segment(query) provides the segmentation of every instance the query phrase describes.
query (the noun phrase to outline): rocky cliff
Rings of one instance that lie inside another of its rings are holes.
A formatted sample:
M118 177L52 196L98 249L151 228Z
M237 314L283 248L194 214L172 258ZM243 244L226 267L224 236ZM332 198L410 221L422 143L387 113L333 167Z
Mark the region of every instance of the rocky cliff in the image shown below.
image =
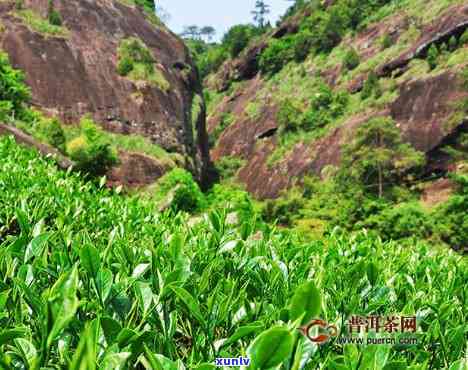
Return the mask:
M107 130L118 133L143 135L170 153L179 153L185 158L186 166L203 182L209 160L205 123L205 109L201 92L201 85L187 49L181 40L158 22L157 18L134 5L132 1L104 0L83 0L71 1L25 0L24 2L6 1L0 2L0 48L8 53L13 66L25 72L27 84L31 87L34 105L50 115L58 115L66 123L76 123L84 114L89 114ZM123 77L117 73L118 49L122 39L137 38L149 49L154 59L154 66L158 74L159 84L152 84ZM61 18L61 27L44 24L49 15L51 3Z
M307 174L321 175L327 166L339 166L342 146L350 140L350 136L359 125L376 116L391 116L401 131L405 140L427 155L427 171L449 171L453 163L442 154L441 148L449 142L453 142L459 133L468 130L466 107L460 107L468 95L463 73L468 65L468 45L462 36L468 28L468 6L462 1L412 1L410 6L381 9L383 16L346 35L328 55L310 55L304 62L287 64L273 77L260 73L259 58L269 44L298 33L300 20L310 16L310 12L302 12L286 20L277 28L251 46L237 59L226 62L217 73L206 80L215 99L209 110L208 131L219 135L211 152L215 161L233 157L244 159L236 177L244 183L249 191L260 198L273 198ZM286 101L298 107L298 111L310 109L310 102L320 93L318 80L325 82L334 93L348 92L350 101L342 114L326 125L309 129L286 135L278 118L278 112ZM374 99L363 99L361 90L372 72L379 81L382 95ZM442 50L436 68L430 69L426 59L432 45ZM359 58L359 65L349 70L345 67L344 56L350 50L354 50Z

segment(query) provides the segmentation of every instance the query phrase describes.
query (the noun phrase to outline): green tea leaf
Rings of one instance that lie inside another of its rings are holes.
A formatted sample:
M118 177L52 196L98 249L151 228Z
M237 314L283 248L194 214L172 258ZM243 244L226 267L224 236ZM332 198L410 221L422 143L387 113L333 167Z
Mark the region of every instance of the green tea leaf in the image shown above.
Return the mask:
M17 338L21 338L25 336L27 332L28 331L24 328L17 328L13 329L8 329L0 331L0 346L5 345L3 344L8 344Z
M113 279L113 275L111 271L109 269L105 268L101 268L98 272L96 276L95 284L100 296L101 297L103 302L105 303L110 294L110 293L112 289Z
M93 245L87 244L81 249L80 254L80 261L85 270L89 273L91 277L95 278L97 274L101 267L101 262L99 253L97 249Z
M205 320L200 310L199 304L198 303L192 295L184 289L179 287L171 286L171 290L173 290L176 295L182 300L189 309L191 313L201 324L205 325Z
M257 337L248 348L247 353L251 360L251 368L260 370L273 368L279 365L290 357L293 349L294 341L294 337L288 329L284 327L273 327L273 328L266 330Z
M367 277L371 285L375 285L375 282L376 284L378 278L379 270L376 264L372 262L370 262L367 266L367 271L366 269Z
M289 318L291 321L295 321L303 315L304 315L301 322L304 324L308 322L319 314L321 310L321 295L314 282L310 281L303 284L296 288L294 295L291 300L290 305L290 313Z
M100 320L101 326L102 328L107 342L111 344L117 341L117 337L120 332L121 332L122 328L119 322L109 317L102 317Z
M49 319L53 321L48 323L51 328L47 340L47 347L49 348L56 337L68 324L75 316L79 303L76 293L78 286L78 270L75 265L70 272L62 274L51 290L48 301L48 309L50 313Z
M34 368L37 360L38 360L38 356L37 351L34 345L29 341L23 338L18 338L14 340L15 345L18 349L20 352L22 357L27 364L32 368Z
M261 325L250 325L246 326L243 326L238 328L231 337L228 338L222 345L222 347L229 345L253 333L257 332L263 328Z

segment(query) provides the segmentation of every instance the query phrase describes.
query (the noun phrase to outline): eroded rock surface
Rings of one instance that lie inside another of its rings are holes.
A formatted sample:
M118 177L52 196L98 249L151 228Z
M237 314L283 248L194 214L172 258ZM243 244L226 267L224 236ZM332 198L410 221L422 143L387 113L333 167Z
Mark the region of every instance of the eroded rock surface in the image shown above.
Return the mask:
M77 122L81 116L88 113L108 130L119 133L144 135L170 152L176 152L186 156L189 169L203 181L209 161L208 145L205 127L203 99L198 98L197 116L192 118L192 104L195 94L201 95L201 86L187 49L181 40L161 25L153 24L139 8L127 6L117 0L87 0L57 1L53 4L61 15L68 35L61 37L44 35L34 30L17 16L14 1L0 2L0 19L3 31L0 35L0 47L8 53L13 66L24 71L33 95L33 104L47 112L58 115L67 122ZM117 74L116 67L118 62L117 49L121 40L130 37L138 37L149 47L156 61L155 66L171 86L166 90L160 86L134 82ZM47 14L48 0L25 0L25 7L43 16Z

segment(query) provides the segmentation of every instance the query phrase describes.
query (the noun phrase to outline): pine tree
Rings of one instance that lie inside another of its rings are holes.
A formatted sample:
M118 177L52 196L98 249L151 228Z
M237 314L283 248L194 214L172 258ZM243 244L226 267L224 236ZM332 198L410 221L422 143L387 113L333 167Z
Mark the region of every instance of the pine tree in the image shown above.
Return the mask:
M402 141L400 130L396 126L393 120L389 118L379 117L370 120L359 127L355 134L353 141L344 148L342 170L342 178L347 180L352 179L362 185L372 188L377 188L378 197L383 197L385 184L390 181L396 176L402 175L405 171L423 164L424 160L423 154Z
M216 30L211 26L205 26L201 28L200 32L201 36L205 37L206 39L206 41L211 42L216 33Z
M262 29L265 27L266 23L266 16L271 13L270 12L270 5L268 5L265 1L261 0L256 0L255 6L255 10L251 12L254 16L254 21L258 26L258 27Z

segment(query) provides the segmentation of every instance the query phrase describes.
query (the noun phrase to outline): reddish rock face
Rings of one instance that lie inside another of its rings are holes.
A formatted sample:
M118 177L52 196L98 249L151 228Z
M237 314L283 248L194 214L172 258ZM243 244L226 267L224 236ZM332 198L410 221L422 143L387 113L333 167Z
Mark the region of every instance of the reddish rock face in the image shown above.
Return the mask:
M462 90L455 72L446 72L434 77L407 82L399 87L399 97L385 110L364 115L356 115L321 139L310 143L300 142L275 163L269 163L269 158L277 146L275 132L271 130L277 128L276 117L276 107L270 106L255 120L248 119L245 114L234 115L239 118L224 131L212 153L215 161L224 156L237 156L246 159L247 163L238 173L239 180L246 184L247 190L261 199L278 197L282 190L289 187L306 174L321 175L323 169L329 165L339 166L342 145L350 141L356 128L374 116L390 116L395 120L405 139L417 149L427 154L431 166L437 150L464 122L457 122L451 127L447 124L453 112L453 103L467 96L468 94ZM262 80L258 79L248 84L245 92L226 100L220 107L222 112L241 112L256 90L254 87L260 85ZM209 120L211 128L216 126L216 115ZM263 135L269 132L273 135Z
M455 6L446 11L442 16L429 25L424 29L420 38L412 47L397 58L381 66L377 72L380 76L389 75L396 69L403 68L414 58L424 56L432 44L440 45L441 44L448 41L453 36L460 36L468 27L468 5L462 5L460 6Z
M398 122L404 136L417 149L427 153L438 147L446 137L450 135L462 122L457 122L455 126L451 127L448 123L451 113L455 110L454 103L468 95L460 89L456 74L450 72L446 72L434 77L409 82L400 86L400 92L399 96L390 108L392 117Z
M202 180L209 160L208 147L204 121L205 109L201 107L198 119L190 117L194 94L201 94L201 87L188 52L182 41L164 27L151 24L140 9L126 6L117 0L76 0L72 1L54 1L55 8L60 12L64 26L69 32L68 37L55 37L42 35L32 30L14 15L14 1L0 2L0 19L5 31L0 34L0 47L7 52L14 67L23 70L33 95L33 103L46 112L57 114L67 122L77 122L83 114L89 113L109 131L144 135L167 150L184 154L194 166L190 169ZM117 49L121 40L132 36L140 38L150 49L156 61L155 65L171 85L168 91L143 83L135 83L118 75L116 69L118 61ZM26 0L24 6L44 16L47 12L48 0ZM195 138L193 132L199 133Z
M261 51L259 44L253 46L237 59L226 63L217 77L218 84L210 87L221 90L233 80L243 80L241 88L234 94L224 99L210 116L208 122L210 131L214 130L224 113L231 113L235 120L220 136L217 145L211 152L215 161L225 156L236 156L245 159L246 163L237 174L238 178L252 194L261 199L278 197L280 193L308 174L321 175L325 167L340 165L342 146L351 140L354 131L361 124L376 116L391 116L402 132L404 139L426 155L428 159L427 171L449 171L448 162L440 158L439 148L467 122L449 122L454 111L453 103L459 101L468 95L461 87L457 77L459 71L453 70L428 78L412 79L398 86L399 96L394 102L378 111L355 115L320 139L309 143L300 142L272 163L271 156L277 147L278 125L276 121L278 107L268 101L263 103L261 114L253 119L245 113L248 103L256 98L257 92L264 84L263 76L257 75L253 78L238 72L245 66L255 66L250 57ZM468 28L468 5L456 5L448 10L432 23L425 27L420 39L399 57L381 66L376 71L379 76L389 76L395 71L404 69L411 59L423 56L432 43L440 43L448 41L452 35L459 36ZM395 43L408 26L409 20L402 15L397 15L386 22L373 25L356 36L343 40L344 45L356 48L363 62L381 51L379 38L387 33ZM341 68L337 65L332 69L322 72L322 76L329 85L334 87ZM348 86L351 93L361 90L367 74L357 76ZM285 24L268 36L273 37L296 31ZM266 45L268 40L264 39L262 45Z

